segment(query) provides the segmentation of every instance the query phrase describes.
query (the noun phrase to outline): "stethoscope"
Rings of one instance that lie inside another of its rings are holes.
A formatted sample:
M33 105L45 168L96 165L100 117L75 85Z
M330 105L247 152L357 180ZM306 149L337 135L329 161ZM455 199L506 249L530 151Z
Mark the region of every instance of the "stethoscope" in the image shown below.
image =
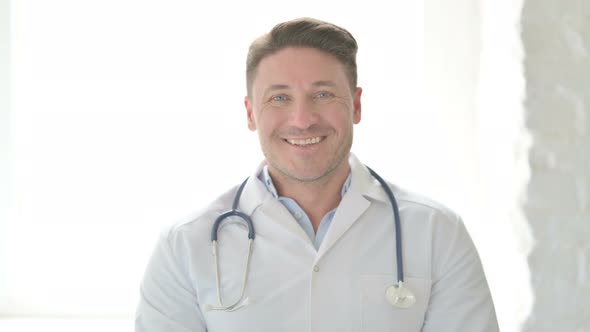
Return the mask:
M255 233L253 223L250 217L244 213L238 210L238 207L241 195L248 179L248 177L240 186L234 198L231 210L223 213L216 219L212 228L211 237L215 268L218 305L207 304L204 308L206 310L235 311L249 303L249 299L244 297L249 267L250 258L252 251L252 247L255 237ZM217 242L218 244L218 230L222 222L232 215L242 219L247 224L248 230L248 248L246 256L246 262L241 290L239 298L234 303L227 305L223 304L221 293ZM401 224L397 202L390 188L378 174L368 167L367 168L374 178L376 178L386 193L392 206L394 218L396 247L397 269L397 282L386 289L385 294L386 300L393 306L397 308L403 309L411 307L416 301L414 294L404 284L403 259L401 241Z

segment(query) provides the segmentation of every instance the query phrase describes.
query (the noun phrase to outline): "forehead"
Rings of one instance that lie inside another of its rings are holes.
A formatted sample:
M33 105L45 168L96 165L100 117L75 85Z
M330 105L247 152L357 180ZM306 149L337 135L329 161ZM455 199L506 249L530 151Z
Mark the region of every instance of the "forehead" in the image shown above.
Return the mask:
M288 47L269 55L262 59L258 66L257 70L253 83L253 89L265 88L263 86L281 84L290 86L308 86L320 81L332 81L334 84L348 86L348 81L344 66L336 57L326 52L312 48L292 47Z

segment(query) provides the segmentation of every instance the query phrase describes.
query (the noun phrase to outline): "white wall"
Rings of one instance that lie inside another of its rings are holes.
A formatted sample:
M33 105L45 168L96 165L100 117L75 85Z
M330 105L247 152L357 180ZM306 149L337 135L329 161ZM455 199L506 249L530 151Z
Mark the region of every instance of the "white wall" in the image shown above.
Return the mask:
M531 133L532 143L529 155L531 173L525 199L522 204L535 239L535 244L528 260L531 271L531 281L535 296L533 310L523 331L590 331L590 241L590 115L590 4L586 1L525 1L522 13L522 38L525 52L524 63L526 78L526 126Z
M501 329L505 332L521 331L521 326L529 315L534 295L530 286L530 276L527 260L533 241L529 225L521 205L529 178L528 152L530 145L530 136L524 125L524 113L523 102L525 94L525 75L522 64L523 54L520 37L520 21L522 2L509 0L482 0L482 42L480 75L478 95L478 125L479 157L480 213L481 221L487 225L486 232L482 234L486 245L481 252L483 260L488 266L488 280L493 293Z
M0 264L7 261L9 250L7 246L8 227L7 222L11 213L12 187L11 165L12 161L11 156L10 127L10 53L9 49L10 37L10 0L0 0ZM7 292L5 281L0 273L0 294Z

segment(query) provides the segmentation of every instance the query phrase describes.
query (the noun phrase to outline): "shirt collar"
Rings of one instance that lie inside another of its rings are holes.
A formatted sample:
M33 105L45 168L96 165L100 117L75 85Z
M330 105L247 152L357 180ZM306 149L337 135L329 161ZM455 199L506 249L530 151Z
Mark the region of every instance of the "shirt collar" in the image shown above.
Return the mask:
M377 180L373 178L367 169L352 152L350 153L348 161L351 169L350 180L345 181L347 196L352 195L361 195L368 199L377 200L384 202L388 201L388 198ZM270 191L266 186L263 174L263 170L266 166L266 162L262 161L250 177L244 189L240 203L240 210L251 216L257 208L267 200L274 200ZM398 192L398 188L394 186L392 189L397 198Z

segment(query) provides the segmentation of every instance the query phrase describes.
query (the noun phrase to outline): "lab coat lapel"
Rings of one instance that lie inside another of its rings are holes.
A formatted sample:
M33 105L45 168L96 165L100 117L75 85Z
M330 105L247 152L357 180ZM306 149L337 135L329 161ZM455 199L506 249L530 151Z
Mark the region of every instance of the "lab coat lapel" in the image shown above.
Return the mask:
M315 261L319 261L330 249L360 217L371 204L367 199L360 194L355 192L348 192L343 198L338 208L330 226L321 244Z
M265 229L269 226L277 225L288 232L302 240L313 247L313 244L309 237L285 207L278 201L270 196L271 198L266 200L259 208L257 211L257 219L259 220L259 224L264 223Z
M326 235L323 240L316 259L319 260L344 234L361 216L370 205L372 200L387 201L386 196L379 184L370 174L364 165L351 153L349 157L349 162L352 174L351 185L347 192L342 199ZM311 245L311 241L303 229L293 218L286 208L271 195L258 177L265 164L264 161L250 177L244 189L240 202L239 209L248 215L252 217L256 232L263 233L268 225L277 225Z
M369 207L373 201L387 201L386 196L378 182L371 175L365 165L361 163L355 155L351 153L349 157L349 162L352 176L351 185L347 192L343 197L337 209L336 213L319 249L316 261L320 259L345 233L362 215Z
M264 185L257 177L266 163L262 163L257 169L255 173L250 176L245 186L240 200L239 209L246 214L252 217L255 229L257 234L263 234L269 226L277 225L312 245L311 241L305 232L288 211L280 202L273 198Z

